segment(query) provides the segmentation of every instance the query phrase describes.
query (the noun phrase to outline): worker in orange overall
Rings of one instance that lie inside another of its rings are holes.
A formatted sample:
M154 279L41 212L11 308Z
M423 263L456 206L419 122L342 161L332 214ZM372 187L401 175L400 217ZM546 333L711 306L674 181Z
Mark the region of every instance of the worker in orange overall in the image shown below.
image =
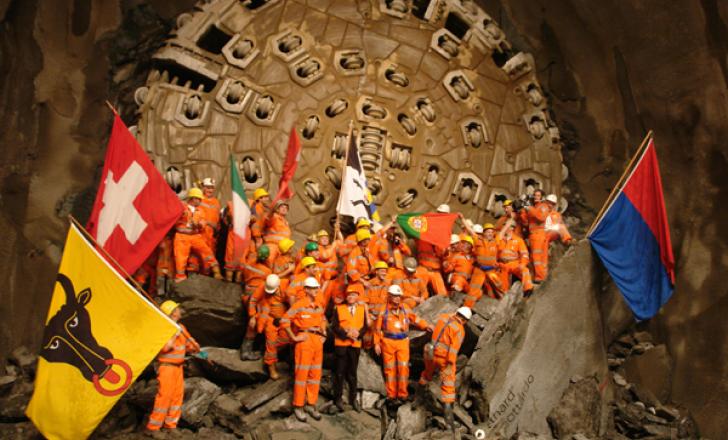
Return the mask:
M413 308L422 303L430 296L427 287L427 273L425 269L418 267L418 261L413 257L407 257L404 261L404 271L393 269L394 275L391 283L400 285L403 291L403 303L411 308Z
M403 270L404 268L404 259L411 256L413 254L400 233L396 231L395 227L391 226L383 232L383 238L377 242L375 253L378 260L386 261L390 267L394 267Z
M493 224L489 223L482 226L478 225L474 225L472 231L475 238L474 255L475 253L475 265L468 292L463 305L472 308L485 292L492 298L500 298L504 292L500 283L500 276L498 272L498 246L495 234L495 228Z
M348 256L349 252L356 248L358 242L356 236L357 232L361 230L365 230L372 233L371 227L371 223L369 219L365 217L359 217L356 222L356 228L354 233L350 234L344 239L340 250L339 251L339 256L343 258L344 257ZM336 226L336 233L338 230L338 223Z
M499 231L505 224L508 219L513 219L516 223L516 227L513 233L522 238L524 238L523 227L523 221L522 216L515 212L514 209L512 200L508 199L503 202L503 206L505 213L499 217L495 224L495 230Z
M298 264L303 257L307 256L307 246L310 244L315 244L318 251L318 239L316 234L309 234L306 238L306 242L303 247L301 247L296 255L296 263ZM313 257L318 260L318 256Z
M335 373L333 377L333 396L336 408L340 411L345 411L342 397L344 379L348 383L349 391L349 402L357 412L362 410L356 398L357 388L357 374L359 358L362 345L362 338L366 330L371 324L366 303L360 301L360 297L364 292L362 286L358 284L347 286L346 293L346 302L335 307L332 320L332 330L335 336L334 345Z
M453 414L453 404L456 399L456 364L459 350L465 337L464 325L472 316L472 310L467 307L461 307L453 314L444 314L439 317L432 335L431 342L426 345L424 350L425 368L420 377L419 384L423 386L430 382L436 372L440 371L441 389L440 400L443 404L446 422L454 432L455 428Z
M546 220L551 210L549 204L545 200L541 200L542 191L538 190L534 195L534 205L527 208L526 213L527 214L529 235L528 236L531 252L531 258L534 268L534 282L539 283L545 279L547 274L548 254L548 239L544 228ZM539 194L538 198L535 194Z
M160 307L162 311L178 324L180 330L167 342L158 355L158 380L159 386L154 403L146 428L151 433L157 432L163 427L167 429L175 429L180 418L184 395L184 384L183 367L186 353L200 353L200 346L190 335L184 326L178 322L181 318L182 312L177 302L167 300Z
M221 205L219 200L214 196L215 192L216 184L214 179L207 177L201 182L203 197L198 209L201 210L202 222L202 234L206 242L214 255L216 253L217 245L217 236L220 226L220 219ZM200 272L199 258L193 254L189 257L187 268L188 272ZM203 273L207 275L210 272L203 269Z
M416 240L416 252L418 263L428 271L428 284L435 295L447 295L448 293L445 283L442 276L442 264L445 257L446 250L439 248L433 244L422 240ZM443 204L437 207L437 213L450 213L450 208L447 204Z
M299 259L296 267L294 270L294 275L302 272L303 268L301 264L302 259L306 257L312 257L316 261L318 269L321 271L321 280L323 280L324 270L325 269L324 264L320 262L320 255L318 245L316 241L308 241L305 246L301 249L302 253L298 255L302 255L301 259Z
M278 249L278 243L284 238L291 238L292 233L290 227L286 218L289 208L288 202L279 199L276 203L272 212L266 218L265 225L264 242L269 246L271 253L271 259L274 260L277 255Z
M372 235L368 229L360 229L356 231L357 245L354 249L349 252L345 267L345 271L348 278L349 283L360 283L367 289L371 272L377 260L375 255L372 254L369 246Z
M377 319L374 333L376 354L382 356L386 391L389 403L400 403L408 398L409 364L410 357L408 332L411 324L420 329L432 331L433 327L424 320L418 317L409 307L402 303L403 292L399 285L391 285L388 289L388 302L384 310Z
M303 423L307 420L306 413L316 420L321 420L321 415L316 407L317 403L322 372L323 350L323 344L326 338L326 331L327 325L323 307L315 300L319 293L320 283L314 278L309 276L304 282L305 296L293 304L280 321L281 326L286 332L289 338L294 344L294 354L295 364L293 398L294 416Z
M263 362L267 369L272 380L277 380L280 376L277 370L276 366L278 359L277 353L279 349L290 343L287 336L286 332L280 328L280 320L288 309L287 304L287 300L280 287L280 278L274 274L266 276L265 284L260 286L254 295L259 298L256 311L249 311L252 320L258 332L265 334L265 352L263 358Z
M464 234L463 235L451 237L451 243L457 241L452 247L453 251L448 254L443 264L443 269L447 276L447 280L452 292L467 292L469 288L469 283L473 270L473 260L472 249L474 242L471 236Z
M288 303L292 304L305 298L305 280L311 277L315 279L320 283L322 282L322 272L317 262L313 257L308 256L303 258L300 264L302 271L299 273L293 276L285 293L288 299ZM322 306L325 304L323 291L319 290L320 296L318 299Z
M324 265L324 274L323 278L326 280L332 280L339 276L337 247L341 246L342 242L339 240L335 240L331 242L329 234L327 231L322 229L316 234L319 253L319 261Z
M241 298L243 305L243 309L248 312L253 311L254 315L248 315L248 323L242 345L240 351L240 356L241 360L256 360L260 359L260 354L253 350L253 345L256 334L256 330L254 317L258 299L254 293L263 286L268 275L272 273L269 263L269 249L267 245L263 245L258 248L256 261L251 264L246 264L243 273L245 284Z
M552 241L560 240L564 245L572 245L574 242L563 220L561 213L559 213L556 207L558 200L557 196L553 194L549 194L545 199L546 203L549 205L550 211L544 224L544 229L547 240L546 248L547 250L545 253L546 257L544 268L548 269L548 247Z
M190 254L190 250L196 253L202 258L203 267L207 270L211 269L216 279L222 279L219 266L212 251L207 244L202 234L204 220L202 217L202 212L199 208L203 195L202 191L197 188L191 188L188 193L187 202L180 218L175 225L174 249L175 267L175 282L181 282L187 278L185 271Z
M159 297L167 294L167 283L174 278L175 266L173 250L173 240L174 232L172 231L168 232L158 246L158 257L156 262L157 286L157 293Z
M365 290L364 300L368 307L370 322L374 323L386 305L387 301L387 292L388 288L392 283L392 279L389 272L389 268L386 262L382 261L377 261L374 266L374 275L369 281L369 285ZM363 342L364 349L372 348L374 339L373 326L370 326L364 335Z
M513 275L520 279L522 283L524 293L527 295L533 290L533 285L530 272L528 268L529 256L524 240L514 234L515 223L509 220L499 232L497 239L498 245L498 263L500 278L500 285L504 293L510 289L510 276Z
M265 222L269 212L271 200L268 192L263 188L257 188L253 194L253 202L250 208L251 210L251 237L252 237L256 247L258 247L264 243L263 239L266 226Z
M288 239L282 239L279 243L279 252L272 264L272 272L280 277L280 289L285 292L287 289L294 272L295 267L295 263L292 251L295 241Z

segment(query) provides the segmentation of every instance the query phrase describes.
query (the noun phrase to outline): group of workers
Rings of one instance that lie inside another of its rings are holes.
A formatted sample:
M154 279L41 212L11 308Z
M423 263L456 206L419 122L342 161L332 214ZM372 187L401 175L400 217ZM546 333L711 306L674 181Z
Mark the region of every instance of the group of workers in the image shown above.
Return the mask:
M472 308L483 295L499 299L509 290L512 277L519 278L527 295L547 276L549 243L557 239L568 244L573 241L556 207L558 199L537 189L528 203L503 201L505 214L494 224L475 225L459 214L461 234L452 234L447 250L421 240L414 241L414 252L396 228L394 219L383 225L365 218L357 219L354 233L344 237L337 223L331 235L325 229L307 237L307 242L296 252L287 220L288 202L280 200L272 205L270 196L263 188L254 191L250 222L251 242L242 259L235 261L230 232L227 237L224 267L227 281L243 283L242 301L247 315L247 326L241 349L242 360L260 360L253 344L258 334L265 335L263 361L272 380L278 379L278 350L293 345L294 365L293 414L300 420L322 417L316 407L322 368L324 342L331 332L334 340L334 404L342 411L344 382L348 385L350 405L356 410L362 409L356 398L358 361L361 349L372 350L382 361L388 402L396 404L408 398L410 348L408 333L411 326L433 333L424 352L425 366L418 384L425 385L440 371L441 398L447 422L453 427L452 405L455 400L456 357L465 336L464 325L472 316ZM173 267L175 281L182 281L192 271L224 278L214 253L222 221L231 222L231 207L221 210L213 178L203 179L202 189L192 188L187 193L185 211L172 232L134 278L141 282L154 282L154 274L170 276ZM455 313L441 315L434 324L424 320L412 310L431 295L451 296L461 293L463 304ZM181 350L193 340L186 332L172 343L172 350ZM162 416L150 417L148 429L157 430ZM450 213L449 205L439 205L437 212ZM165 365L165 351L160 356L160 365Z

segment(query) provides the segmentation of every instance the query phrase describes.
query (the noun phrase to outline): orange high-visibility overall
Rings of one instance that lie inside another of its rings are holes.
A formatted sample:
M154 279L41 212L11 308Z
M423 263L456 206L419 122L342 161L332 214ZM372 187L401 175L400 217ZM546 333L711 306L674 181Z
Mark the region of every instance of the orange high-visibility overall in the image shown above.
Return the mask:
M454 316L454 314L443 314L439 318L432 336L432 343L434 356L430 359L425 352L425 369L422 373L419 383L423 385L431 381L436 372L440 371L441 389L440 401L444 403L451 403L455 402L456 394L456 365L458 353L465 336L465 331L463 326Z
M485 290L491 298L500 297L503 292L498 271L497 257L498 251L497 240L487 240L480 237L476 238L474 250L476 259L476 266L473 272L467 296L463 305L472 308L477 301L481 298Z
M393 278L392 284L399 284L403 291L403 303L412 308L416 307L419 303L413 298L421 298L425 300L430 296L426 285L428 275L426 269L418 267L413 274L407 271L398 271L401 275L401 276Z
M281 319L280 324L283 329L290 327L295 335L306 335L305 341L295 343L294 354L295 364L293 398L292 406L301 408L305 404L316 405L318 396L322 370L324 333L326 326L326 321L323 308L320 304L307 297L294 303Z
M545 202L541 202L531 207L527 211L528 218L529 234L529 240L531 252L531 258L534 268L534 280L539 282L544 280L547 276L548 256L548 238L544 226L549 214L549 205Z
M358 282L364 279L368 278L377 260L368 247L364 253L361 247L357 246L350 252L349 252L345 267L345 271L349 282Z
M375 343L381 346L384 367L385 385L388 399L407 398L408 394L407 386L409 379L409 342L408 333L410 324L422 329L427 328L428 323L420 318L407 306L402 303L398 308L389 303L379 316L375 325Z
M324 246L319 245L319 259L324 267L324 271L323 276L324 280L330 280L335 278L339 275L338 264L337 247L342 243L337 240L331 244Z
M170 429L175 429L181 415L181 411L184 395L184 388L183 365L186 351L197 352L201 349L199 344L192 338L183 325L179 324L181 331L175 336L172 348L166 351L161 351L157 359L159 363L158 372L159 387L155 399L153 408L146 426L148 430L156 431L163 427Z
M200 231L199 224L201 220L201 210L197 209L193 211L191 206L187 205L175 227L176 233L174 239L175 275L176 279L180 280L187 279L185 270L191 250L199 255L202 259L203 266L206 271L218 264L212 252Z
M284 329L280 328L280 320L285 314L287 310L287 299L280 288L278 291L272 294L264 293L257 303L256 326L258 333L264 333L265 337L265 352L263 358L264 364L269 365L273 365L277 363L278 359L278 350L291 342L290 341ZM260 289L264 291L263 285Z
M436 295L447 295L448 293L441 273L442 267L442 261L444 254L443 250L430 243L417 239L416 244L418 264L428 270L428 282Z
M259 200L253 202L251 206L251 236L253 239L253 241L258 240L262 240L264 235L265 229L265 218L267 214L267 209L265 205Z
M278 243L285 238L291 238L292 233L290 227L286 218L278 213L274 213L267 219L264 237L264 242L268 245L270 252L270 258L273 262L279 251Z
M509 239L504 237L502 240L498 240L498 259L499 263L500 283L504 293L510 289L510 276L513 275L520 279L523 285L523 291L533 290L533 286L530 272L528 268L528 250L523 240L513 234Z
M473 270L473 257L471 254L467 254L458 251L447 255L443 264L444 271L448 274L448 280L451 290L462 292L466 292L469 287L469 283Z

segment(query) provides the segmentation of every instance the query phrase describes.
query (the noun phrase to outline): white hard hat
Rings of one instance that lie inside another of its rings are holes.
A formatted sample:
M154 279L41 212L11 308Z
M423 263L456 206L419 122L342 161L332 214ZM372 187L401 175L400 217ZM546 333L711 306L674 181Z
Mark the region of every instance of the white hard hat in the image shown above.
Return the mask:
M473 224L473 231L477 234L482 234L484 231L483 226L479 224L475 224L474 226Z
M215 179L208 177L203 179L202 184L204 186L216 186L216 182Z
M387 291L389 295L398 296L402 296L403 294L401 287L398 285L394 284L389 287Z
M463 317L467 320L470 320L472 316L472 312L470 308L468 307L461 307L457 309L457 314L461 315Z
M265 292L271 294L276 292L280 285L280 279L278 275L274 274L271 274L266 277L265 284L264 288Z
M436 210L439 213L451 213L450 208L448 204L442 204L438 206Z
M450 240L450 245L453 245L458 243L459 241L460 243L460 239L459 235L455 234L452 234Z
M312 277L307 277L304 281L304 287L312 288L316 288L320 287L320 285L316 278Z
M545 197L546 202L547 201L556 204L558 203L558 199L556 195L554 194L550 194Z

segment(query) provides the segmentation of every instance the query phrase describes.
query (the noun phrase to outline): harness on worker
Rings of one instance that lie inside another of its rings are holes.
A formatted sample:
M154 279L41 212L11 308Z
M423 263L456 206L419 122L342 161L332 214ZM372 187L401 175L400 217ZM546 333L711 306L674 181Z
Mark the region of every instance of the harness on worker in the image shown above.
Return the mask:
M424 358L430 360L434 359L434 351L439 342L441 337L444 332L449 326L452 321L453 317L450 316L444 326L440 330L434 342L429 342L425 344L424 351Z
M389 339L401 340L407 338L407 334L409 323L408 317L404 313L404 327L403 332L396 333L385 331L383 332L385 337ZM383 328L387 330L387 321L389 312L389 308L387 307L384 314L383 323Z

